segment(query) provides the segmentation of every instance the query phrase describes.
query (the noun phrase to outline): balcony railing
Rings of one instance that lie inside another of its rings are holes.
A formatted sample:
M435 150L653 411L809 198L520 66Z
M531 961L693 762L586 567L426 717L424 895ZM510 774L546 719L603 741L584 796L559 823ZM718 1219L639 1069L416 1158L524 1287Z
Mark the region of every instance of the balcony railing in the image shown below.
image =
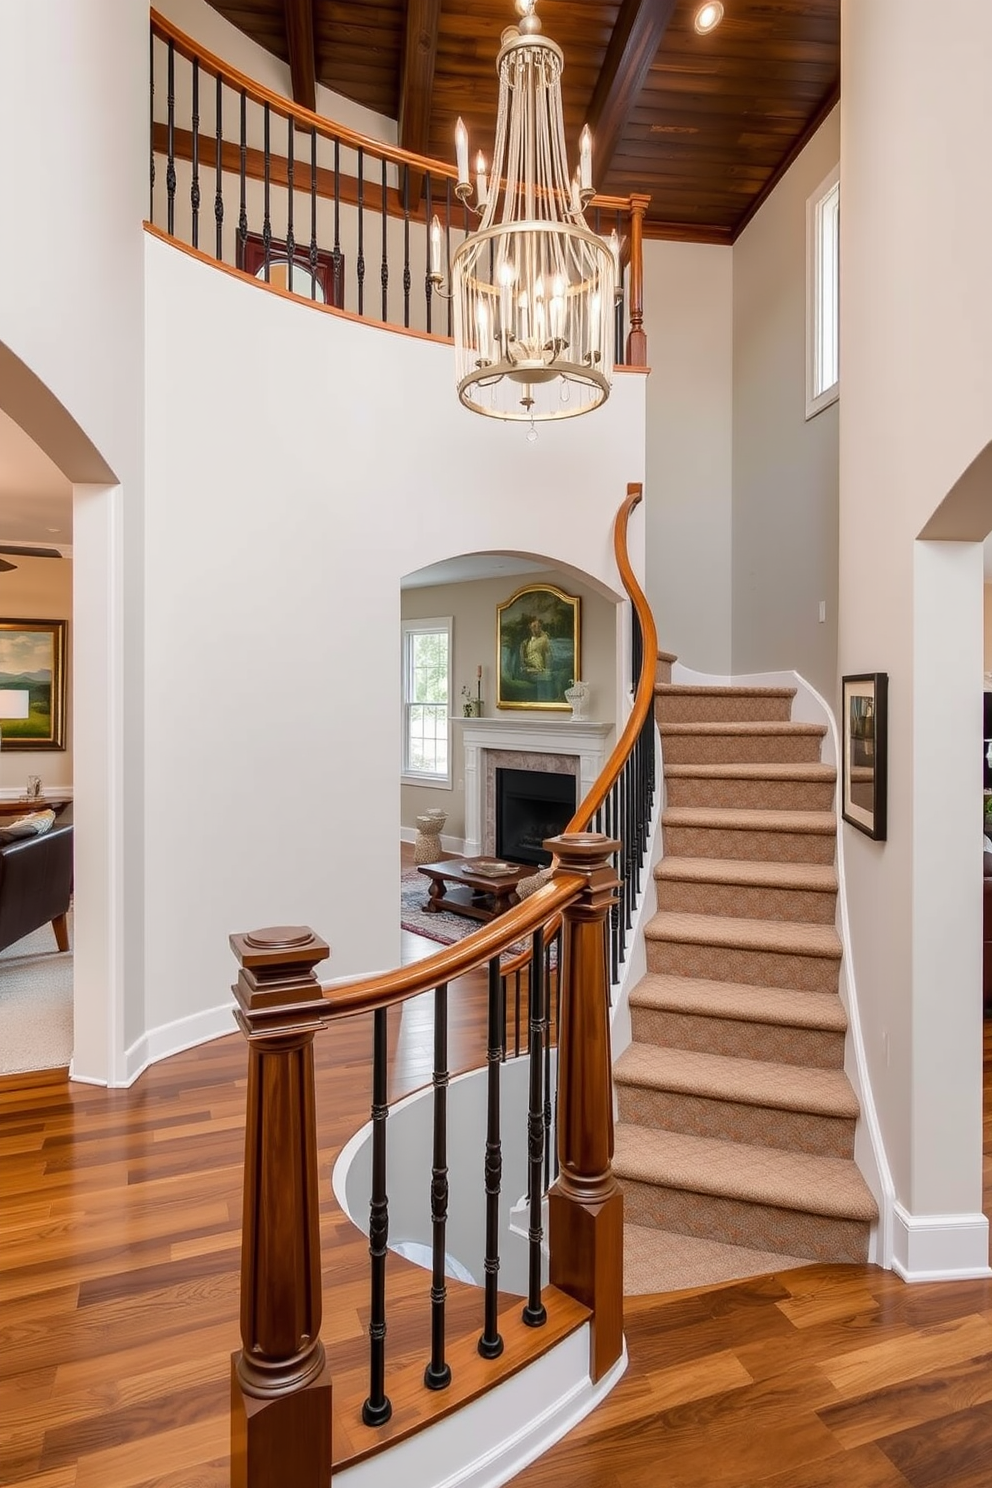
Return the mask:
M469 209L454 197L455 168L376 141L300 107L256 83L208 52L153 10L151 18L149 111L150 153L148 224L167 238L284 293L367 320L446 339L452 335L452 304L431 281L429 232L432 216L439 217L446 262L471 228ZM623 269L615 319L615 364L644 367L647 350L643 324L642 224L649 197L595 197L588 210L589 226L606 237L615 230L622 246Z

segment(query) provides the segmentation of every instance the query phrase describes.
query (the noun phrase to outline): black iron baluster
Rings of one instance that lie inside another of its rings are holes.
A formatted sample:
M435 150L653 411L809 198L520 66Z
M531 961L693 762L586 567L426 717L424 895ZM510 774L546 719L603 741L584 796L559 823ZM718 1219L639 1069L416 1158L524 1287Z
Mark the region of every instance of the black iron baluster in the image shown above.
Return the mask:
M433 286L430 276L430 233L433 214L431 180L429 173L425 177L425 220L427 232L426 245L426 268L424 285L425 289L426 321L426 329L429 334L432 329L432 302Z
M529 1169L528 1192L530 1209L528 1234L529 1254L528 1300L522 1311L522 1322L531 1327L541 1326L546 1320L546 1310L541 1300L542 1236L542 1162L544 1155L544 1115L542 1081L542 1040L544 1013L545 951L543 930L539 928L534 932L530 971L529 998L529 1072L528 1145Z
M404 250L403 287L404 317L403 321L404 327L409 328L410 322L410 297L412 278L410 264L410 204L409 200L410 184L410 174L409 165L404 164L403 171Z
M639 681L643 662L643 640L641 624L636 611L632 607L631 612L631 689L636 690Z
M167 228L169 236L174 235L175 219L176 172L175 167L175 58L174 43L170 40L168 44L167 93Z
M245 268L245 251L248 232L248 223L246 207L246 165L247 149L246 126L246 107L247 103L246 92L242 89L240 95L240 196L238 236L240 246L239 259L239 267Z
M387 233L388 222L387 203L387 165L384 157L381 163L381 210L382 232L382 257L380 270L382 319L385 323L388 319L388 281L389 277Z
M386 1320L385 1313L385 1274L388 1234L388 1200L386 1192L386 1123L388 1115L387 1094L387 1011L384 1007L373 1013L373 1098L371 1110L372 1124L372 1180L370 1210L369 1244L371 1283L369 1332L370 1344L370 1390L361 1410L365 1425L380 1426L390 1419L392 1408L384 1389Z
M192 171L191 182L192 244L193 248L198 248L198 220L201 197L199 179L199 61L194 57L192 67Z
M266 102L263 107L263 231L262 229L264 279L267 284L270 280L271 240L270 197L270 106Z
M334 238L332 258L333 270L333 304L340 309L344 307L341 278L342 270L342 258L340 246L340 141L335 137L334 146Z
M295 294L294 285L295 253L296 247L294 225L294 186L295 164L295 126L291 116L287 121L287 219L286 242L287 274L287 288Z
M433 1159L431 1197L432 1232L431 1341L431 1360L425 1370L424 1382L429 1389L438 1390L447 1386L451 1379L451 1368L445 1361L445 1311L446 1291L445 1278L446 1224L449 1190L446 1145L447 1092L449 1080L447 1061L447 984L442 984L435 989L434 1023L433 1122Z
M310 296L312 301L316 300L317 290L318 251L317 234L317 134L315 128L311 128L310 135L311 150L310 155L310 228L309 261L311 277Z
M544 1064L543 1097L544 1171L543 1189L545 1193L551 1184L552 1137L551 1102L552 1089L551 1070L552 1035L550 963L547 969L543 1014ZM555 947L555 986L560 982L561 974L560 930L553 938L548 948L550 959L551 947ZM557 1039L557 1024L554 1032Z
M364 246L364 196L363 151L360 147L357 152L358 174L358 231L356 264L358 287L358 312L360 316L364 313L364 285L365 269Z
M478 1342L478 1351L484 1358L493 1359L502 1354L504 1343L498 1331L499 1203L502 1169L500 1129L501 1032L504 1022L502 1007L503 980L500 974L500 959L498 955L489 960L488 997L488 1047L487 1051L488 1083L487 1136L485 1158L486 1223L485 1278L485 1312L484 1331Z
M563 968L564 928L561 922L555 936L556 948L556 974L554 986L554 1020L555 1038L557 1043L561 1025L561 999ZM549 1132L553 1132L556 1124L557 1110L557 1085L552 1090L552 1083L549 1075L546 1081L546 1094L545 1098L546 1120ZM559 1172L559 1161L557 1141L551 1140L550 1147L553 1165L551 1182L557 1179ZM555 1105L552 1110L552 1097Z
M155 37L152 31L150 37L149 70L149 147L150 151L149 220L150 224L154 222L155 157L154 141L155 125L154 115L155 73L154 61L155 57Z
M215 256L220 261L223 256L223 233L224 211L222 166L223 162L223 131L222 127L223 95L222 77L218 74L216 81L215 135L215 193L214 212L216 228L216 241Z
M446 181L445 249L445 261L450 281L451 251L451 244L450 240L451 228L452 200L452 183L450 177ZM448 289L449 295L447 302L447 334L450 338L453 334L453 295L450 294L451 286L449 281Z

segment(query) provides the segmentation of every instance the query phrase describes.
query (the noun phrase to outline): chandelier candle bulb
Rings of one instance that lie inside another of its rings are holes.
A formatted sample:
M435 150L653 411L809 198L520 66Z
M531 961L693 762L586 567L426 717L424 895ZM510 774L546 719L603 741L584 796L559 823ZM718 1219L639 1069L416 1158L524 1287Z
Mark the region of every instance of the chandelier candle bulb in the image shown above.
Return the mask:
M456 141L456 158L458 178L458 185L464 185L469 183L469 152L467 131L460 116L456 123L455 137Z
M481 150L477 156L476 167L476 184L477 206L481 209L485 207L488 199L488 185L485 160Z
M585 125L580 137L579 175L580 190L592 191L592 171L591 152L592 146L591 135L587 124Z
M436 213L432 218L430 229L430 248L431 276L440 277L441 269L441 225Z

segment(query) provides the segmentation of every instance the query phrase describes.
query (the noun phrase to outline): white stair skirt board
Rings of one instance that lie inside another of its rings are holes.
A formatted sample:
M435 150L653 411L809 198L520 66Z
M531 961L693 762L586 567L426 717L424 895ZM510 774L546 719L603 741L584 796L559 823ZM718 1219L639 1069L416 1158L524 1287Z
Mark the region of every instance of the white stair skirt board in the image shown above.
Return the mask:
M588 1322L545 1355L461 1409L381 1453L333 1475L336 1488L386 1488L402 1483L405 1488L499 1488L552 1446L590 1412L612 1389L627 1368L626 1345L619 1360L596 1385L589 1377L590 1326Z
M984 1214L912 1215L897 1201L893 1207L893 1268L906 1282L926 1282L990 1277L992 1270L988 1264L989 1244L988 1220Z
M125 1077L121 1085L130 1087L148 1066L177 1053L236 1031L237 1027L233 1014L235 1003L232 999L226 1003L148 1030L127 1049L125 1057Z

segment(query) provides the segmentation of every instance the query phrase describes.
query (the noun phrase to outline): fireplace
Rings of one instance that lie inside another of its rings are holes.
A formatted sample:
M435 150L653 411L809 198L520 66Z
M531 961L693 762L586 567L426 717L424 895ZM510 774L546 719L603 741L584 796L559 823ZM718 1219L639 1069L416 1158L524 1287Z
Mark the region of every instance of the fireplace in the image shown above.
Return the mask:
M498 857L539 866L549 866L552 857L541 847L544 840L561 832L575 813L575 775L529 769L498 768L496 772L496 852Z

